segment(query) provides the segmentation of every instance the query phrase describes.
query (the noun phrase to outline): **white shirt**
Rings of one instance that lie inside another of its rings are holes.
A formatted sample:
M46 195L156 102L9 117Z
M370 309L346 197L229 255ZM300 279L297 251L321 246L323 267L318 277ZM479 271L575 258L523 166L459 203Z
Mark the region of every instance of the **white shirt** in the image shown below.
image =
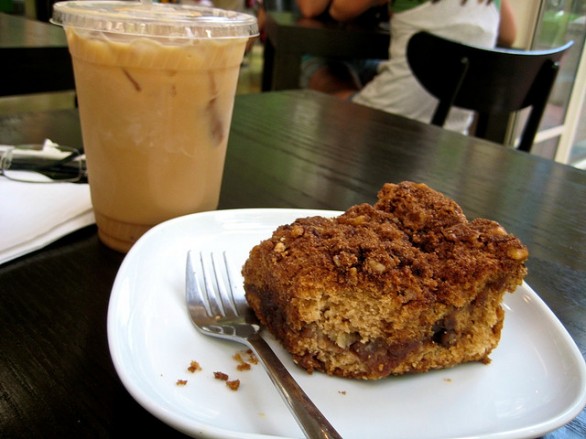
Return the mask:
M468 0L463 6L461 0L443 0L436 3L428 2L408 10L393 15L391 21L391 42L389 50L389 60L381 63L378 75L353 97L353 102L401 115L427 123L430 122L438 102L435 98L425 91L411 72L406 57L406 47L411 36L420 31L424 30L442 37L472 45L483 47L494 47L497 39L500 15L496 2L488 3ZM452 108L444 128L465 133L472 120L472 111Z

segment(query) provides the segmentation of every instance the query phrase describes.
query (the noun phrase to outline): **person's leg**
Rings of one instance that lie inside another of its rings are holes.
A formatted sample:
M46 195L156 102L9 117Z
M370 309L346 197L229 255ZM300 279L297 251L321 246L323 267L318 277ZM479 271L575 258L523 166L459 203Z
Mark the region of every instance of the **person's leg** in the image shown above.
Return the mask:
M361 85L357 75L348 64L342 61L332 60L328 60L321 58L306 56L302 63L302 74L300 84L302 88L306 88L337 96L341 98L346 99L355 93L360 90Z
M308 88L343 98L347 98L351 94L353 94L360 90L360 85L353 73L348 68L345 64L340 63L326 65L320 68L309 78L308 84Z

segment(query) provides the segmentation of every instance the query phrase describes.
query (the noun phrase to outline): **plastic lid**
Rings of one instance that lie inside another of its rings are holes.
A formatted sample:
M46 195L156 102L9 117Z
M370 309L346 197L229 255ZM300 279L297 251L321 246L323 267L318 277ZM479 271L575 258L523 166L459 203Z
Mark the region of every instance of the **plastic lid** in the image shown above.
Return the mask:
M190 5L153 3L133 1L84 0L82 1L66 1L55 3L51 22L58 25L91 31L159 38L163 37L196 39L205 38L240 38L258 35L258 28L256 18L250 15L228 10Z

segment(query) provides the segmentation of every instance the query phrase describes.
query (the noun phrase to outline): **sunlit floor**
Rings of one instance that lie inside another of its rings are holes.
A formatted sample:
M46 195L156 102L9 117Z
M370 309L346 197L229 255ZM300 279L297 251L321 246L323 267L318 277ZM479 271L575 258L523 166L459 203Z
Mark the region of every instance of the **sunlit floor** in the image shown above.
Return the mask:
M37 94L0 98L0 116L32 111L40 111L74 108L74 91L68 91L66 92L61 92L42 94Z
M582 141L584 142L579 143L574 146L573 152L575 157L577 157L572 165L580 169L586 170L586 141Z
M237 94L244 94L257 93L261 91L261 85L263 62L263 46L258 40L252 47L252 49L245 55L243 63L241 66L237 91Z

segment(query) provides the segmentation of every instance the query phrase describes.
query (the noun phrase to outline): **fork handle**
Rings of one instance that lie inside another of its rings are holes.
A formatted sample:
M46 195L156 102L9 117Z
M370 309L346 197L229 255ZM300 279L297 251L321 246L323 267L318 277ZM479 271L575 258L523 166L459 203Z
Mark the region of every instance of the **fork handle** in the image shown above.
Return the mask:
M341 439L342 437L329 422L293 378L277 356L263 338L258 333L252 335L247 339L249 346L261 361L272 381L279 391L283 398L289 406L297 421L307 437L311 439Z

